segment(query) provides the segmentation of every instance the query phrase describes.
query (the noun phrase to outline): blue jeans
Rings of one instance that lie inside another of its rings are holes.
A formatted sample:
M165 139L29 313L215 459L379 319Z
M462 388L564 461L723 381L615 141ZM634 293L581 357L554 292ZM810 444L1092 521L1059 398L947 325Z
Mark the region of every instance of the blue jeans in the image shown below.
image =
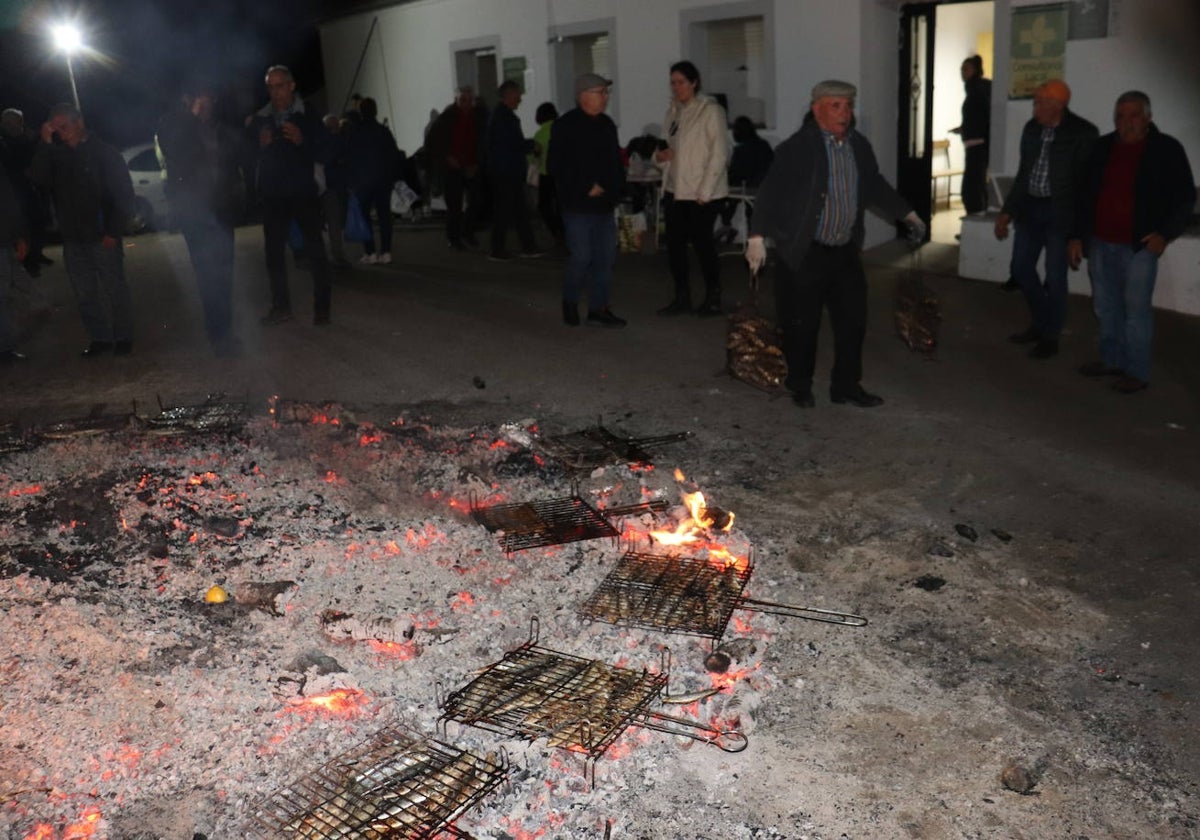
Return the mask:
M86 242L66 241L63 248L64 261L76 298L83 324L91 342L133 341L133 299L123 271L123 243L119 239L113 247L104 247L99 240Z
M1065 322L1068 290L1067 279L1067 245L1065 233L1055 228L1053 206L1049 199L1031 199L1026 204L1016 225L1011 268L1013 276L1020 286L1030 310L1033 329L1041 340L1057 340ZM1045 250L1045 281L1039 278L1037 270L1038 256Z
M600 311L608 306L611 281L617 250L617 229L613 214L571 213L564 212L563 217L566 245L569 251L563 288L563 302L576 305L586 285L588 291L588 311Z
M1156 279L1159 258L1144 248L1135 252L1130 245L1109 243L1093 237L1089 245L1088 264L1093 293L1093 306L1100 325L1100 350L1103 363L1143 382L1148 382L1153 328L1152 298Z

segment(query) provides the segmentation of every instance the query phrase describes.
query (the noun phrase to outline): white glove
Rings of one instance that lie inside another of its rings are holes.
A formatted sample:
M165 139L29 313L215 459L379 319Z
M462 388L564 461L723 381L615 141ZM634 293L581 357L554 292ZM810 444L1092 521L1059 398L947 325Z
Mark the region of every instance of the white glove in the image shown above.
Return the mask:
M745 257L752 274L757 274L766 261L767 253L764 239L760 236L753 236L748 239L745 248Z
M909 241L915 244L921 244L925 239L928 229L926 223L919 217L914 210L904 217L903 221L905 222L908 228L908 237Z

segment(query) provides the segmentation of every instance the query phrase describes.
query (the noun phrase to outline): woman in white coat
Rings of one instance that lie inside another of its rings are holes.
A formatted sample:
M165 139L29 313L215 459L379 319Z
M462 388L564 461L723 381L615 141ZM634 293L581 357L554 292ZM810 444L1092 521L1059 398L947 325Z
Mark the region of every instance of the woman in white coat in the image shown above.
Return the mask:
M702 316L722 315L718 257L714 235L714 225L722 199L728 195L726 172L730 153L725 110L711 97L700 94L701 82L699 71L690 61L680 61L670 67L670 83L673 98L664 120L667 148L656 153L656 161L665 168L663 187L666 210L666 230L670 268L674 283L674 296L669 304L658 310L658 315L669 316L692 311L687 243L692 243L698 256L705 285L705 298L695 314Z

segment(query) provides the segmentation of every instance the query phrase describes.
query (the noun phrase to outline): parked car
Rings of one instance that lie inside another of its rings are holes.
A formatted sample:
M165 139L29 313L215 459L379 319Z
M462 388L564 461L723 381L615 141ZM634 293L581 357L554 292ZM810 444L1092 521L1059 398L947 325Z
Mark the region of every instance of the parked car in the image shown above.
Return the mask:
M131 233L139 233L152 230L165 230L170 228L170 211L165 192L165 182L154 142L148 142L126 148L122 153L129 169L135 195L134 216L131 223Z

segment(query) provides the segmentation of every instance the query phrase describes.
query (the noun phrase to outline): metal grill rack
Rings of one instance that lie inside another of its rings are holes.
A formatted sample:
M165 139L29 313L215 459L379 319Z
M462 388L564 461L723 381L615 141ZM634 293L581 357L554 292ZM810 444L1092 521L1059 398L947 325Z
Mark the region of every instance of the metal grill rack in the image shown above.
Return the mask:
M437 837L470 838L468 834L448 825L508 778L507 758L504 754L481 757L436 740L411 736L392 724L359 745L276 792L254 808L249 831L256 837L295 840L338 840L343 838L425 840Z
M538 623L534 619L529 640L488 667L463 687L442 697L440 684L438 702L442 727L451 721L525 740L545 739L549 745L585 755L594 773L594 763L629 726L636 725L715 745L728 752L739 752L748 745L745 736L738 731L717 732L694 721L649 711L652 704L665 694L669 678L666 653L661 673L626 669L537 646Z
M224 394L209 395L203 403L166 407L158 400L160 412L157 416L140 418L147 432L164 435L234 431L241 427L245 420L247 407L245 402L224 401Z
M129 429L136 418L133 412L122 414L105 414L103 403L93 407L91 411L85 416L61 421L37 428L33 431L37 437L50 440L63 440L125 431Z
M35 442L29 434L19 429L12 423L0 425L0 455L28 450L34 448Z
M531 548L550 546L601 538L617 539L619 532L611 520L619 517L666 509L666 502L660 500L606 509L601 513L577 495L552 499L481 507L472 503L470 513L473 519L492 533L500 532L499 541L501 548L508 554Z
M590 470L598 467L616 464L651 463L653 456L653 451L663 446L687 440L691 436L691 432L685 432L639 438L630 438L617 435L598 423L597 427L544 439L537 444L540 449L568 469L577 470Z
M746 598L742 594L754 569L751 560L733 564L701 558L629 552L622 556L615 567L578 609L580 616L613 624L712 638L715 642L721 638L734 611L740 609L851 626L866 626L867 620L861 616L812 607L786 605Z

